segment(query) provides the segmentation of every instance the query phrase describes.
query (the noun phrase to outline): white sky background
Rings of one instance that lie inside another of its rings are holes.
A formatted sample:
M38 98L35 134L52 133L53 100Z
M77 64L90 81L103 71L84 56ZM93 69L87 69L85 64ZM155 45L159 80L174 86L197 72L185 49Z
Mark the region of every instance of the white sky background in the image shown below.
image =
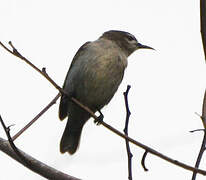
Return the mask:
M132 113L129 126L129 135L135 139L173 158L191 165L195 163L202 139L203 132L189 133L190 130L202 128L201 121L195 112L201 113L203 95L206 86L205 79L205 65L199 27L199 1L185 0L178 0L168 1L162 0L148 1L132 0L128 1L112 0L97 1L93 0L82 1L78 0L74 1L26 0L9 0L0 2L0 40L6 43L11 40L20 52L40 68L46 67L48 73L58 84L62 85L72 59L79 47L85 42L95 40L105 31L113 29L128 31L136 36L139 42L153 47L157 51L145 50L139 50L130 56L128 65L123 82L109 105L103 109L104 121L121 130L124 128L125 116L124 98L122 94L129 83L132 87L129 94L130 109ZM38 120L34 125L15 141L18 147L39 160L51 166L76 177L86 180L127 179L127 155L124 141L103 127L94 125L92 119L85 125L82 136L80 148L76 154L72 156L66 154L62 155L59 151L59 142L65 127L66 120L61 123L58 118L58 102L51 109ZM29 121L57 94L57 90L39 74L17 58L11 55L0 47L0 80L1 84L0 103L0 113L7 125L15 124L10 133L14 134ZM192 173L149 154L146 160L146 165L150 171L145 173L140 164L144 150L131 145L131 149L134 156L133 161L133 179L149 180L156 179L191 179ZM27 169L0 151L0 179L22 179L39 180L43 178ZM0 127L0 137L6 138L4 131ZM206 169L204 157L200 168ZM198 175L197 180L202 180L206 178Z

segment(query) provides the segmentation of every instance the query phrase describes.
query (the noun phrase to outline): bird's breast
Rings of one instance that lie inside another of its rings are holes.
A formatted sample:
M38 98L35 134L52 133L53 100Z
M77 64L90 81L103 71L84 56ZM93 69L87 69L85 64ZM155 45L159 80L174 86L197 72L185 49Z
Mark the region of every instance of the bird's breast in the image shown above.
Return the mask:
M97 54L95 58L92 58L85 62L80 73L82 74L82 82L79 88L81 89L79 94L78 92L78 95L80 100L86 105L96 108L101 108L110 101L113 96L117 90L122 80L124 73L124 71L127 65L127 61L126 57L117 53L112 53L108 50L106 53L102 54Z

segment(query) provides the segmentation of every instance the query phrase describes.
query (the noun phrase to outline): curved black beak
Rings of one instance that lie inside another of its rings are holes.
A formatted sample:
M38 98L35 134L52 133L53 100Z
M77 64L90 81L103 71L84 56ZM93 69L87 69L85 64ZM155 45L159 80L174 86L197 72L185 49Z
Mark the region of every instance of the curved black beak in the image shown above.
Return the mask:
M137 49L150 49L155 50L155 49L149 46L141 44L142 43L137 43Z

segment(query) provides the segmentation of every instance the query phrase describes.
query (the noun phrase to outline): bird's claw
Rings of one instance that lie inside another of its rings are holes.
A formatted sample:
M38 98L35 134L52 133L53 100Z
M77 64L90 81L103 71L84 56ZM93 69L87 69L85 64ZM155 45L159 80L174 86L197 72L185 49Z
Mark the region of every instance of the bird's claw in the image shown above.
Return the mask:
M98 125L102 124L104 116L101 112L99 109L99 111L100 115L97 117L98 118L94 120L94 122L97 126Z

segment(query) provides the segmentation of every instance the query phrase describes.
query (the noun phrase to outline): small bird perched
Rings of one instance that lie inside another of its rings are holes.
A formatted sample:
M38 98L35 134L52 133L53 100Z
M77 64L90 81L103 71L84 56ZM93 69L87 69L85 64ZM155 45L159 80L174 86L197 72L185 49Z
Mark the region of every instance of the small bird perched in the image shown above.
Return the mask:
M91 116L90 114L68 99L70 97L74 97L84 105L90 108L93 112L100 111L105 105L109 103L117 90L124 76L124 71L127 66L127 57L133 53L134 51L142 48L147 49L154 49L148 46L140 44L132 34L122 31L112 30L105 32L98 40L91 42L87 42L83 45L80 48L75 55L69 69L63 87L64 91L70 96L62 95L59 108L59 118L62 120L68 116L68 120L60 144L60 152L62 153L69 152L70 154L74 154L78 147L83 126Z

